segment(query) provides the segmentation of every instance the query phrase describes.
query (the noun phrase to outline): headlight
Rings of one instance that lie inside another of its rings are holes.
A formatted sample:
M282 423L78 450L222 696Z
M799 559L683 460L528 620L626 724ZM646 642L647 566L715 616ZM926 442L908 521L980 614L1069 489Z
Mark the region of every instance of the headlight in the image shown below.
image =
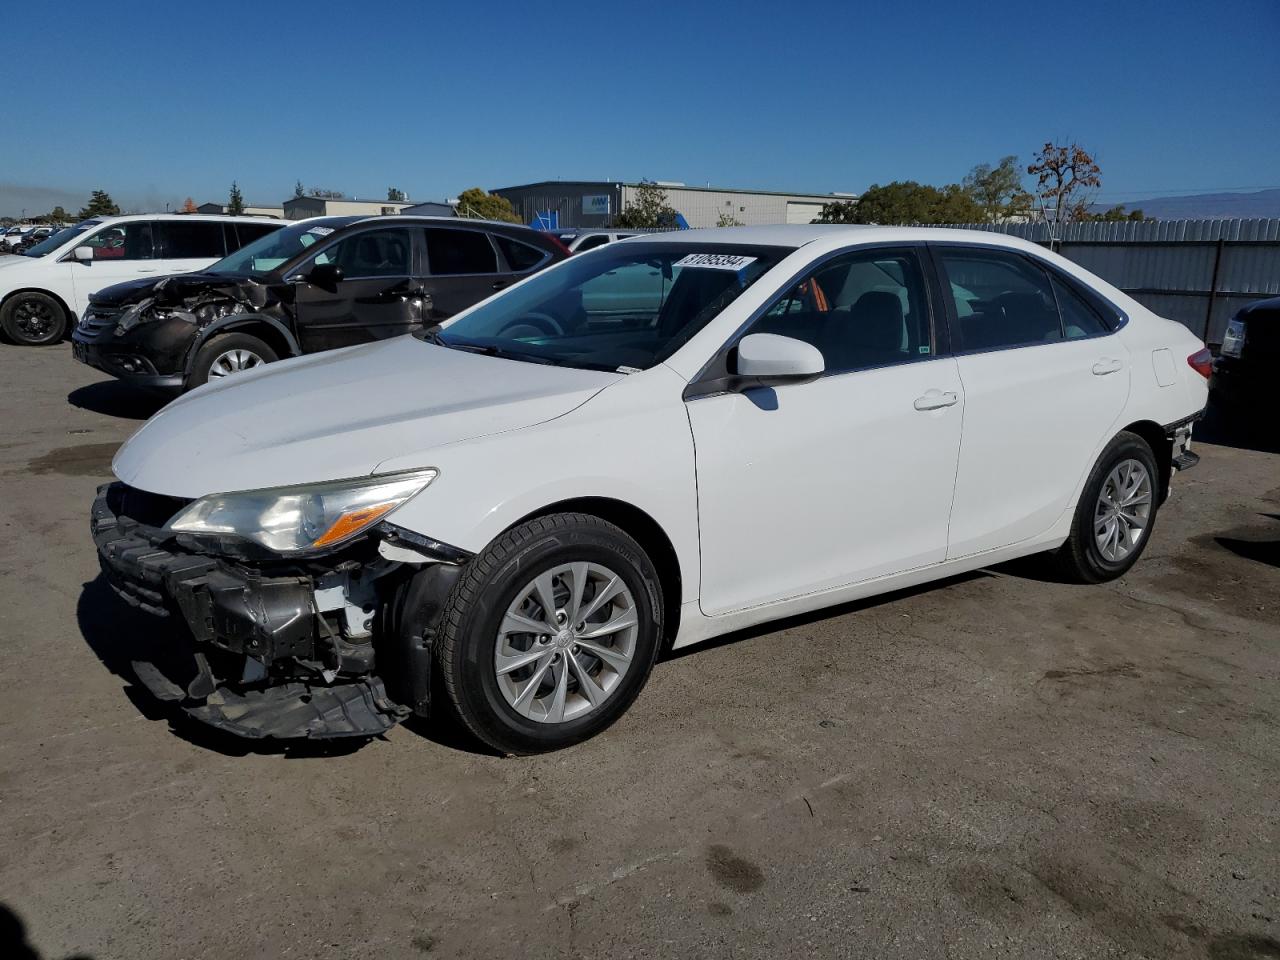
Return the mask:
M333 547L359 534L429 485L439 473L434 468L414 472L377 476L364 479L212 495L197 500L175 515L166 526L174 532L236 536L251 540L272 551L282 553L305 552Z
M1221 351L1221 355L1230 357L1239 358L1241 355L1246 333L1246 325L1244 321L1232 319L1228 322L1224 336Z

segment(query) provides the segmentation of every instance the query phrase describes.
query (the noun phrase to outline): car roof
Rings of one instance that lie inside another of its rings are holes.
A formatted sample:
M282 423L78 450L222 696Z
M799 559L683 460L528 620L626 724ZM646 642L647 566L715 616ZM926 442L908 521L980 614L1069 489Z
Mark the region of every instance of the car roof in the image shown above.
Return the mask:
M152 213L150 214L97 215L83 219L97 221L103 224L143 220L152 221L158 220L165 221L204 221L273 223L286 225L290 222L270 217L238 216L207 214L166 214Z
M656 234L642 234L619 242L635 243L659 241L683 244L732 243L797 248L814 241L847 239L849 243L913 242L959 242L1003 246L1015 249L1043 251L1041 247L1020 238L990 231L957 229L940 227L822 224L778 224L773 225L723 227L680 230Z

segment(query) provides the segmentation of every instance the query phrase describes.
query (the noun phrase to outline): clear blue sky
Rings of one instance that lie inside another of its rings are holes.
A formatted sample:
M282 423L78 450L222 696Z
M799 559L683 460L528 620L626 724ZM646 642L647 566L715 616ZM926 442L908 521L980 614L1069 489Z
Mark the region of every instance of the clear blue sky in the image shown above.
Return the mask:
M0 111L0 214L34 213L60 203L73 211L99 186L128 209L225 198L234 178L249 201L281 201L297 181L377 198L395 184L417 199L441 199L474 184L488 188L545 179L668 179L700 184L821 192L854 191L891 179L955 182L974 164L1014 153L1025 159L1048 138L1074 138L1096 153L1103 169L1103 200L1130 200L1165 193L1280 185L1280 4L1279 0L998 2L659 2L285 2L125 2L107 5L63 1L6 3L0 23L0 61L8 66Z

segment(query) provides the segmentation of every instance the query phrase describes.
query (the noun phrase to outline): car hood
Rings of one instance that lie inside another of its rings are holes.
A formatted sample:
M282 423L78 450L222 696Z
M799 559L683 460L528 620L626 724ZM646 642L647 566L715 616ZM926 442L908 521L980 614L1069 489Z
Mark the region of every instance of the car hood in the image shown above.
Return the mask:
M211 294L225 297L254 306L261 306L266 298L266 287L251 278L197 272L160 277L146 277L114 284L91 294L90 303L102 306L130 306L151 297L161 306L189 305Z
M419 457L418 466L448 468L437 461L437 448L450 443L530 426L566 414L622 375L487 357L438 346L408 336L271 364L198 389L163 408L120 448L112 465L117 477L132 486L159 494L192 498L214 493L350 478L372 474L384 460Z

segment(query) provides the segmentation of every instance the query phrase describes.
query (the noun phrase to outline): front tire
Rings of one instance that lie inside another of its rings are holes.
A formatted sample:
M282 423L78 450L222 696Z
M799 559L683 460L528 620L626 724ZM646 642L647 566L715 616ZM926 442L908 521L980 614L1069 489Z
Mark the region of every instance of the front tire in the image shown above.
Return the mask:
M1152 449L1141 436L1125 431L1118 434L1104 450L1087 479L1077 506L1068 541L1057 551L1056 559L1060 574L1072 582L1099 583L1115 579L1128 572L1145 550L1154 526L1161 497L1159 469Z
M641 547L621 529L592 515L565 513L534 519L505 533L469 563L442 610L436 650L447 694L464 725L479 739L502 753L525 754L564 748L602 732L622 715L644 686L659 651L662 632L662 594L655 568Z
M66 333L68 318L62 304L49 295L35 291L26 291L11 296L0 309L0 327L7 338L18 345L33 346L42 346L59 342Z
M191 390L212 380L216 380L275 361L279 358L272 348L258 338L244 333L233 332L214 335L199 349L193 360L191 370L184 385L184 390Z

